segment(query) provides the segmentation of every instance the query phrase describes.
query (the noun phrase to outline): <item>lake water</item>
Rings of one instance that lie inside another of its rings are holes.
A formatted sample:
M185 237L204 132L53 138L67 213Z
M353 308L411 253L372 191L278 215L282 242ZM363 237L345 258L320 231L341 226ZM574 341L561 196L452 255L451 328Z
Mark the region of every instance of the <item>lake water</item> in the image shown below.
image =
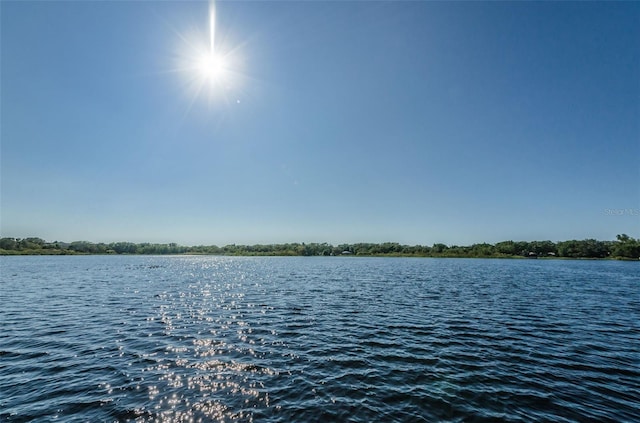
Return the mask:
M292 422L339 421L364 422L502 421L515 422L640 421L640 263L609 261L362 258L352 257L302 258L75 256L71 257L0 257L0 421L129 421L152 422L217 421Z

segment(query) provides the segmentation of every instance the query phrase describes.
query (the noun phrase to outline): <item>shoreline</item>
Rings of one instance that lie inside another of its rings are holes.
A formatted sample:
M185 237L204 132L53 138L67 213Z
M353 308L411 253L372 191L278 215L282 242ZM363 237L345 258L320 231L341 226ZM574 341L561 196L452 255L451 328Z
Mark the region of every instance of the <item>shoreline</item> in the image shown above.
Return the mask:
M63 242L59 241L49 242L37 237L21 238L0 238L0 255L171 255L257 256L277 256L394 257L472 258L535 259L617 259L640 260L640 239L636 239L625 234L620 234L612 241L601 241L594 239L556 241L545 240L539 241L502 241L494 244L486 243L477 243L470 245L447 245L439 242L432 245L407 245L394 242L370 243L345 243L334 245L326 242L261 244L248 245L230 244L220 247L216 245L198 245L186 246L175 243L124 242L96 243L88 241Z
M8 257L27 256L120 256L175 257L274 257L319 257L332 257L337 259L352 258L405 258L428 259L468 259L523 260L570 260L593 261L640 261L640 258L616 257L552 257L548 256L544 257L508 256L486 256L442 255L422 255L400 254L362 254L340 255L306 255L280 254L261 254L257 253L247 254L224 254L188 252L186 253L169 253L165 254L155 253L96 253L74 252L62 250L42 252L31 252L12 250L0 250L0 256Z

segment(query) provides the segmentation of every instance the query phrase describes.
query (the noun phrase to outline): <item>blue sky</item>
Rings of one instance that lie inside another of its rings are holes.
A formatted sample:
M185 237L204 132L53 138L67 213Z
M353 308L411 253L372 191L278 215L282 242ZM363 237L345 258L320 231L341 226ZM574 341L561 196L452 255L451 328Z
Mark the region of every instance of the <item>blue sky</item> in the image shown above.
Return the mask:
M227 61L223 76L211 83L194 70L194 51L209 42L209 4L205 2L1 2L1 236L39 236L47 240L140 241L204 244L299 242L381 242L466 244L507 240L613 239L617 233L640 234L640 2L217 2L215 48Z

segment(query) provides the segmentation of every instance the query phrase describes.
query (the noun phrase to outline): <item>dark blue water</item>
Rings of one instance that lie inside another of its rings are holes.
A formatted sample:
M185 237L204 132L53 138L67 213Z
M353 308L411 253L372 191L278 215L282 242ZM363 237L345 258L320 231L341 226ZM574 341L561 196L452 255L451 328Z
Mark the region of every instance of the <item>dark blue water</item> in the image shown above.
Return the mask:
M578 421L640 421L640 264L614 261L308 258L140 257L83 256L79 257L0 257L0 421L124 421L157 422L212 421L298 422L303 421L401 422L438 421Z

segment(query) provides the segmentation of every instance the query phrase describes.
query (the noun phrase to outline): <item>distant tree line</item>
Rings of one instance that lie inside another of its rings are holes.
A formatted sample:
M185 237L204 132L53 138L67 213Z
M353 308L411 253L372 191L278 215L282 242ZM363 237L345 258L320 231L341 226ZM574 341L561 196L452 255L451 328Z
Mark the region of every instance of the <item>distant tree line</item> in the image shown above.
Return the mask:
M431 246L421 245L410 246L392 242L380 243L362 243L333 245L326 243L296 243L274 244L210 246L182 246L175 243L164 244L120 242L110 243L94 243L86 241L78 241L67 243L57 241L49 242L39 238L0 238L0 255L25 254L148 254L152 255L177 254L197 254L254 256L342 256L346 255L367 256L461 257L552 257L575 258L613 258L640 259L640 240L623 234L617 236L615 241L599 241L594 239L559 241L504 241L493 244L483 243L466 246L448 245L437 243Z

